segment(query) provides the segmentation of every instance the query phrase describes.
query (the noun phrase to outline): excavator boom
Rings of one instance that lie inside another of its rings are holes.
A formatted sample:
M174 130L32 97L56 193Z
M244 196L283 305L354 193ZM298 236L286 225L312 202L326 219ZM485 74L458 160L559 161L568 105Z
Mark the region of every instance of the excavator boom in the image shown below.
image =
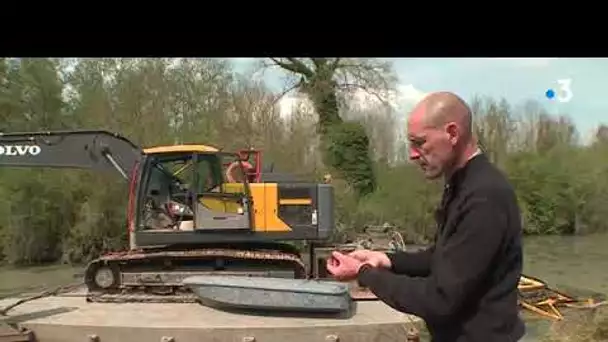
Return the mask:
M27 132L19 133L0 133L0 166L22 167L67 168L90 169L119 172L125 179L129 178L129 172L133 167L143 156L143 151L137 146L127 139L118 134L99 130L79 130L77 131Z

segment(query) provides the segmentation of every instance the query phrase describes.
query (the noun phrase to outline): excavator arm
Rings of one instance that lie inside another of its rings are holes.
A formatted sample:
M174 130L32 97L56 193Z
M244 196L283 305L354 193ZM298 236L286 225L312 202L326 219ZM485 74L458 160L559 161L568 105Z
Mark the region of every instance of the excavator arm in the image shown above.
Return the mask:
M144 155L142 150L130 141L118 134L100 130L76 130L69 131L28 132L16 133L0 133L0 167L33 167L89 169L118 172L121 176L128 180L130 171L134 166Z

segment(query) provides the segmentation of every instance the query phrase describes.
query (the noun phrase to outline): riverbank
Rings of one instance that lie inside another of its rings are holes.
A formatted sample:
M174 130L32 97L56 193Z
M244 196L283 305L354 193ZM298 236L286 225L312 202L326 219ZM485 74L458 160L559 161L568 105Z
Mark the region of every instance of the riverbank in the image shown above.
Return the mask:
M66 265L55 264L51 265L24 267L20 267L4 266L0 267L0 279L3 279L0 283L0 298L11 297L26 292L37 292L78 281L80 279L83 267L77 267Z
M608 269L608 233L583 236L528 236L524 238L524 273L528 275L542 279L552 286L564 285L568 287L584 288L608 294L608 272L603 271ZM22 267L0 266L0 276L3 280L0 284L0 298L23 292L30 292L45 288L57 286L78 280L85 266L56 265Z

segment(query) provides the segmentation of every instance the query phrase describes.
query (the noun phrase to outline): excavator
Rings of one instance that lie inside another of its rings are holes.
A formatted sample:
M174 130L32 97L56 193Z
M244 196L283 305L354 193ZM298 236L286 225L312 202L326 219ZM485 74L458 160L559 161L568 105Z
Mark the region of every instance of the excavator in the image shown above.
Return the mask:
M243 150L236 153L226 152L209 145L189 144L141 148L119 134L101 130L77 130L71 131L0 133L0 167L77 168L117 173L128 183L127 226L130 247L124 251L108 253L88 263L84 273L84 281L88 290L88 302L193 302L196 298L181 282L187 277L212 274L258 276L304 279L310 276L297 248L288 242L299 240L309 241L326 240L334 228L333 189L331 185L292 181L275 182L262 179L260 153L255 150Z

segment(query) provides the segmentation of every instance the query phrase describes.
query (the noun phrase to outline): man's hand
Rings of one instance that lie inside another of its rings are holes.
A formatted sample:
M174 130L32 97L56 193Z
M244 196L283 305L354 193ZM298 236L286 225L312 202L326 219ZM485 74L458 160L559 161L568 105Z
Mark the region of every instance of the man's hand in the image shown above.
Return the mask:
M364 263L353 257L334 251L331 257L327 259L327 263L326 266L328 271L333 275L336 280L343 281L350 281L356 279L360 268Z
M355 250L347 255L358 260L363 263L369 264L375 267L380 267L390 269L392 265L390 260L386 254L382 252L363 249L359 250Z

